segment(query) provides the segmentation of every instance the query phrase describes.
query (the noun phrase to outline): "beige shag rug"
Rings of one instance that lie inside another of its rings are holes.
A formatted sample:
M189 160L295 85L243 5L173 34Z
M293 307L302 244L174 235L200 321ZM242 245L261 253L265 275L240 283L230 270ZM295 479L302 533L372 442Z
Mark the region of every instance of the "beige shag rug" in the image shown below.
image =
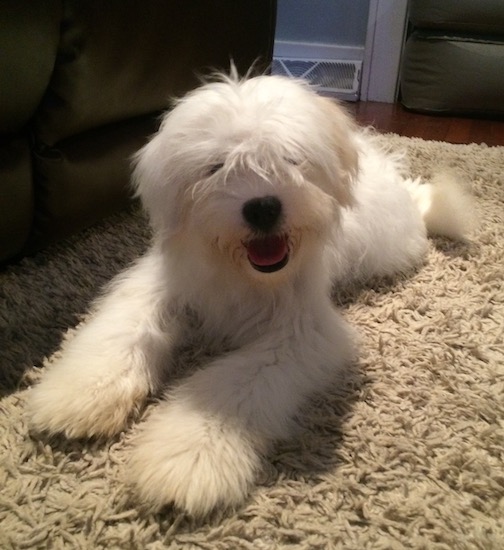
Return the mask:
M70 241L6 268L0 275L0 345L2 396L0 407L0 549L206 549L211 550L336 549L461 549L502 550L504 544L504 148L431 142L388 135L380 138L384 144L408 150L413 174L429 177L438 165L454 166L469 182L477 198L480 225L471 242L458 246L443 240L433 240L427 264L410 278L385 282L338 296L346 316L362 334L361 359L346 383L314 399L304 414L298 439L278 446L247 503L233 514L216 514L206 522L196 522L169 508L159 515L144 515L128 503L121 480L131 430L106 443L29 438L23 411L27 393L45 360L55 350L63 332L76 324L100 286L146 247L149 234L139 212L124 213Z

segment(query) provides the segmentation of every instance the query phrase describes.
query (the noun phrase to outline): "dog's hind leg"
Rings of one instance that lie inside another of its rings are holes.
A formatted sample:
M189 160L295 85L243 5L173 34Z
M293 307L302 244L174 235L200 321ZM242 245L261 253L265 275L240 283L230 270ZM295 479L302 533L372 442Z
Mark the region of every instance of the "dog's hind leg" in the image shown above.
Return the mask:
M353 358L352 339L344 322L328 306L325 318L299 320L297 327L291 327L288 320L283 327L273 327L258 341L215 360L172 391L147 420L135 443L129 473L129 477L140 500L153 510L171 502L196 516L205 515L217 506L237 506L244 500L261 463L261 456L268 451L273 441L291 436L292 418L310 394L333 382L341 368Z
M96 303L94 311L88 320L78 327L75 336L67 340L53 358L40 383L29 391L28 402L29 423L32 429L52 433L61 432L71 437L110 435L122 429L131 413L141 406L149 392L158 386L162 369L169 360L169 352L174 336L170 321L163 318L166 290L163 286L162 264L156 255L148 254L113 281L107 293Z

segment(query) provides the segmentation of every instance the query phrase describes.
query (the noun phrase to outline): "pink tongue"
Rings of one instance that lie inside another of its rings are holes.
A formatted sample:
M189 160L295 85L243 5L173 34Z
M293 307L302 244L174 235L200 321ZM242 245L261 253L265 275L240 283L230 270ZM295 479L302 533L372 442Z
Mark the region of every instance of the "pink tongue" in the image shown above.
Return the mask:
M260 266L270 266L279 263L285 258L288 253L287 239L283 236L273 236L269 237L255 239L246 244L249 260L254 264Z

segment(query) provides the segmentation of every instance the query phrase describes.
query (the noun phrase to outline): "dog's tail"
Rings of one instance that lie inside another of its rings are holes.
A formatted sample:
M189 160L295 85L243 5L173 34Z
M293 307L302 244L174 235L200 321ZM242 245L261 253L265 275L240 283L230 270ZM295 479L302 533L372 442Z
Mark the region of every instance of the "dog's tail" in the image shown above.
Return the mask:
M470 232L475 228L476 222L474 199L467 186L460 182L452 172L442 172L427 183L419 179L406 181L405 184L413 199L419 209L429 234L445 236L455 240L465 240Z

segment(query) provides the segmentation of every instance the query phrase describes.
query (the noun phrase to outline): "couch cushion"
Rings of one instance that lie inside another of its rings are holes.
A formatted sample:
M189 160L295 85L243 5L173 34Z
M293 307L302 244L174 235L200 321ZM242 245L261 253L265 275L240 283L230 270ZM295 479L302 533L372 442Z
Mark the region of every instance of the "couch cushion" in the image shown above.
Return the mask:
M409 8L409 18L412 24L416 27L428 29L442 29L447 32L452 31L486 34L504 35L504 2L500 0L411 0Z
M13 138L3 142L0 147L0 261L5 259L19 251L27 241L31 230L33 214L33 193L31 163L31 156L28 139L24 138Z
M61 2L57 0L1 0L0 7L0 134L18 133L33 115L42 98L49 81L54 66L59 35L61 16Z
M69 235L92 224L104 216L124 207L133 195L129 185L131 170L131 157L157 128L158 120L152 117L139 117L82 134L51 147L43 146L35 152L35 201L36 207L33 233L30 242L30 247L36 248L46 243Z
M401 77L401 100L404 106L414 110L434 112L443 112L499 114L504 113L504 42L475 37L447 36L440 34L416 31L408 38L403 55Z

